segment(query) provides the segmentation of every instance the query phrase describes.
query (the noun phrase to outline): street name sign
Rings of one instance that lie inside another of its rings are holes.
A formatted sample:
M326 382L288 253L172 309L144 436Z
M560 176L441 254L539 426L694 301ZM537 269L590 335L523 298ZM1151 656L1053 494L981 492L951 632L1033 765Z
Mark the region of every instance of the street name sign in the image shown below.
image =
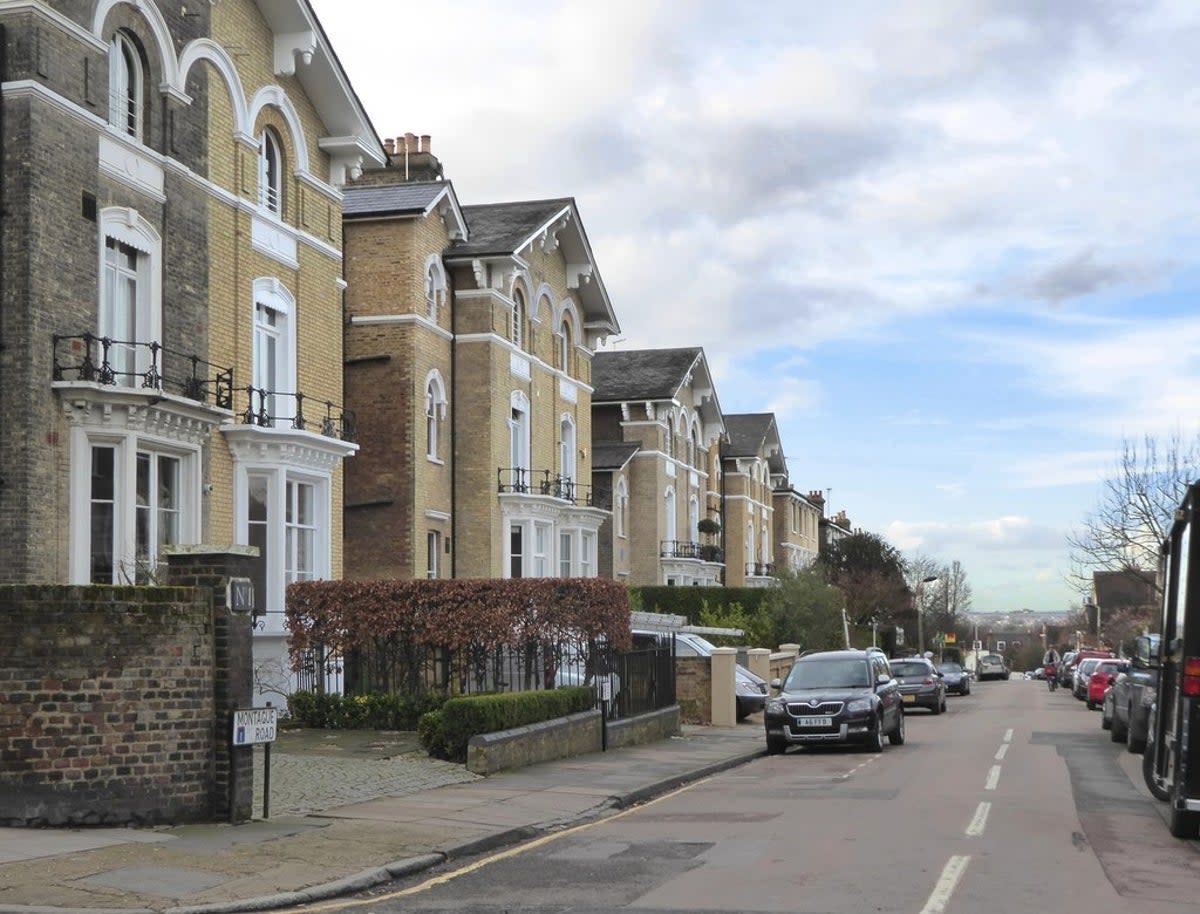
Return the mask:
M232 738L234 746L261 744L275 742L277 730L277 709L273 707L241 709L233 711Z

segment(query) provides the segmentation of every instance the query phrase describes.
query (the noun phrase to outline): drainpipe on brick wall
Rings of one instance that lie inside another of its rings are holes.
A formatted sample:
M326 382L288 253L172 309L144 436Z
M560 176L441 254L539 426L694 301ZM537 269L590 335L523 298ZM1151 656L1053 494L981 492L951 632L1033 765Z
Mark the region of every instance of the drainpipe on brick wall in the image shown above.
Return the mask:
M457 578L456 562L458 538L459 515L457 509L457 465L456 432L457 425L456 412L458 405L456 382L457 348L457 311L454 300L453 279L452 274L447 281L447 300L450 304L451 312L451 351L450 374L451 406L450 436L451 478L451 499L450 578Z

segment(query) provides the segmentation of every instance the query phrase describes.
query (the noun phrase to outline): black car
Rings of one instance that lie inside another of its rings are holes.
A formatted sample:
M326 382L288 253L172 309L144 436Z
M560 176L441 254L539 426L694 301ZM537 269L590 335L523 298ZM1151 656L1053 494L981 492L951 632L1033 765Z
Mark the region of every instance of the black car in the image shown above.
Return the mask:
M946 689L942 676L931 661L923 657L891 659L890 667L900 686L902 701L905 705L926 708L934 714L941 714L946 708Z
M845 650L813 653L797 659L784 681L776 680L771 684L781 692L767 701L764 714L767 749L770 754L782 753L791 745L834 743L859 743L880 752L883 748L885 735L894 746L905 742L904 710L899 684L894 677L885 656L877 650Z
M949 660L936 664L937 671L942 674L946 692L964 696L970 694L970 684L971 678L969 672L956 662Z

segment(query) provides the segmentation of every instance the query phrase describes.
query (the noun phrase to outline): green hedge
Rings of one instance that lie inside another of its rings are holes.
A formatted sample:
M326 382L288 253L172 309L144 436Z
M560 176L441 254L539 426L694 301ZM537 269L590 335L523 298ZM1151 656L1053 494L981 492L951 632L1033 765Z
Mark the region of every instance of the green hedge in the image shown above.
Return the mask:
M440 709L424 714L417 727L418 737L430 755L458 762L466 762L468 742L472 736L506 730L521 726L550 720L590 709L594 706L596 692L590 687L564 687L551 690L490 694L450 698Z
M735 604L751 615L757 614L770 592L765 588L738 588L687 586L643 586L630 589L631 601L643 611L686 616L689 624L698 624L701 611L706 608L713 610L722 611Z
M431 692L413 696L390 693L371 693L355 695L332 694L298 691L289 695L288 706L291 718L306 727L332 729L415 730L423 715L441 706L446 698L441 693Z

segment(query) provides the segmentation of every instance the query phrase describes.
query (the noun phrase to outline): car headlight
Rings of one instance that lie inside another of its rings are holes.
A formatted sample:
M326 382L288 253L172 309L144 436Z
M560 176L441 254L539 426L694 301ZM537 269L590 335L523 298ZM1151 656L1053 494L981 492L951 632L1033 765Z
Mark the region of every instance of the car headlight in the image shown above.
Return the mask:
M852 713L867 711L871 710L871 699L863 698L851 700L846 707L847 712Z
M786 713L786 706L784 700L780 698L770 698L766 703L765 709L768 713L775 714L782 714Z

